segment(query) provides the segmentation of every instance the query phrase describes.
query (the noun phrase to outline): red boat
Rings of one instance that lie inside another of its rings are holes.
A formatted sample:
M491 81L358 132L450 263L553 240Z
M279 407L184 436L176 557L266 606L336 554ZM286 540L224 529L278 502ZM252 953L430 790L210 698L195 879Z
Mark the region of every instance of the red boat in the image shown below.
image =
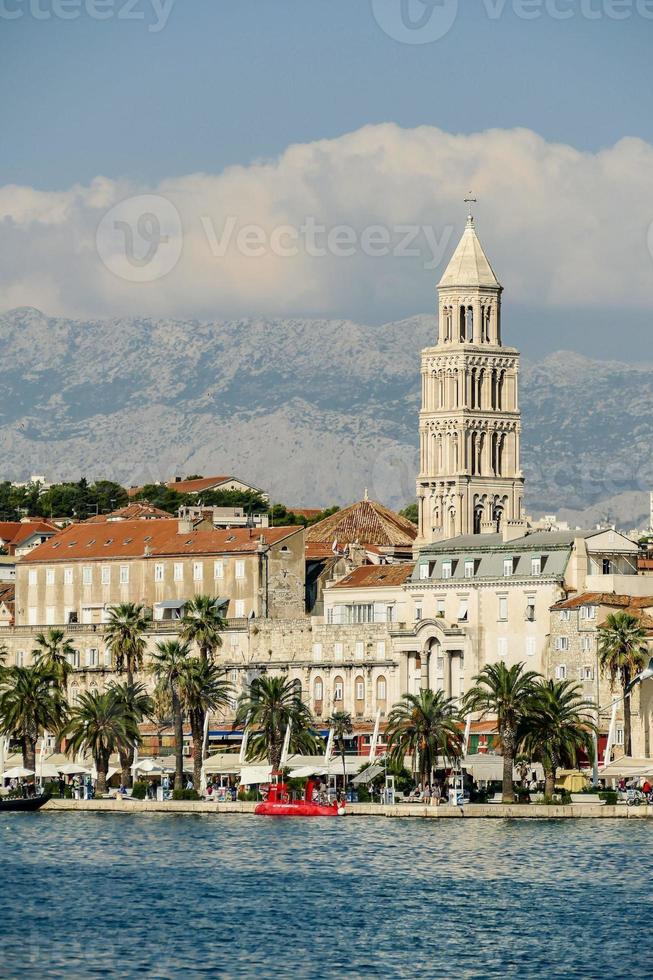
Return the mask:
M322 803L314 799L315 781L307 780L304 799L292 800L288 791L287 784L281 781L276 781L261 787L265 800L255 807L255 814L274 816L317 816L324 817L343 816L345 812L345 802Z

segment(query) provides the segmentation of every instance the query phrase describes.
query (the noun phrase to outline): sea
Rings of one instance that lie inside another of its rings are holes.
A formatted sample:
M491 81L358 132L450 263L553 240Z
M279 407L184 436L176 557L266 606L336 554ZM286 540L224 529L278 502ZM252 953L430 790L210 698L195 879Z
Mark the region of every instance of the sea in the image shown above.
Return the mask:
M649 977L653 976L651 823L647 820L431 820L374 818L278 819L242 815L42 813L0 815L0 978L317 978L563 978Z

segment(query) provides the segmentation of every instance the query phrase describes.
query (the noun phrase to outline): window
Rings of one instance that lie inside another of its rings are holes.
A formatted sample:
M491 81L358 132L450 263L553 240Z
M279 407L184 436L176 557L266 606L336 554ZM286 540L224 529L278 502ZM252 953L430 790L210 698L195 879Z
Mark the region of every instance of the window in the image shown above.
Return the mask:
M527 599L525 615L526 620L530 622L534 622L536 617L535 610L535 597L530 595Z
M581 608L581 620L594 620L596 616L596 606L592 605L582 605Z
M55 581L55 570L52 568L46 568L46 585L53 585Z
M28 584L33 586L37 584L37 570L33 568L30 568L28 574Z
M567 675L567 669L565 664L560 664L555 667L555 678L558 680L565 680Z
M508 617L508 596L500 596L498 602L498 617L499 621L507 621Z
M594 679L594 668L590 665L583 665L580 669L580 681L590 681Z
M80 665L80 655L79 650L73 650L67 657L68 662L73 669L78 669Z
M445 614L445 598L438 598L436 601L436 614L437 618L444 618Z
M570 619L570 610L568 609L562 609L564 610L560 610L560 620L563 621L569 621Z
M612 560L608 558L602 558L602 574L607 575L612 575L614 571L614 566Z
M195 582L199 582L203 580L203 562L193 562L193 579Z
M338 642L334 644L334 659L342 661L344 656L344 647L342 642Z
M503 565L503 576L512 576L514 569L514 561L512 556L508 558L504 558Z
M441 578L443 579L447 579L451 578L452 574L452 560L442 561Z
M86 652L86 666L89 668L96 668L99 664L99 652L97 648L89 648Z
M355 696L357 701L364 701L365 695L365 686L364 681L361 677L357 677L355 684Z
M508 641L506 637L499 637L497 643L497 654L499 660L504 660L507 658L508 648Z
M119 572L119 581L121 585L129 584L129 565L121 565Z
M314 683L314 700L317 702L321 702L323 699L323 684L321 679L317 678Z
M241 580L245 578L245 560L237 560L235 563L235 577L237 580Z
M416 606L414 611L414 615L415 621L421 621L422 617L422 607L420 606Z
M63 577L64 585L68 585L73 584L73 567L69 567L64 569Z
M92 566L84 566L82 570L82 583L87 586L92 584Z
M173 578L175 582L183 581L183 563L175 562L173 568Z
M458 622L467 622L468 618L469 606L468 599L460 599L458 613Z
M28 625L37 625L37 607L32 606L28 608Z
M18 667L23 667L25 664L25 651L16 651L15 656L15 665Z
M245 618L245 604L244 600L239 599L235 601L235 618Z
M555 643L555 649L559 651L567 651L569 648L569 641L568 637L564 636L557 636Z
M526 637L526 655L530 657L531 656L535 656L536 652L536 637Z
M164 563L156 563L154 567L154 581L159 583L164 581Z
M343 700L344 685L343 684L342 678L338 677L334 679L334 702L342 702Z
M105 650L104 655L104 667L108 669L112 667L111 658L111 653L109 650Z
M465 560L464 572L465 578L474 578L475 568L474 560Z
M55 624L55 606L46 606L46 625L51 626Z
M541 556L531 558L531 575L536 576L540 576L542 569L542 565Z
M619 745L624 745L624 730L621 726L615 729L614 744Z
M110 585L111 581L111 566L103 565L105 566L101 566L101 585Z
M386 698L386 681L384 677L379 677L377 681L377 700L380 701L385 702Z
M364 641L356 641L355 643L354 654L356 659L364 659L365 646Z
M214 563L214 579L224 579L224 564L223 560L215 560Z
M436 657L436 670L439 675L443 673L444 667L444 657L440 655Z
M385 641L378 641L376 645L376 655L377 659L381 659L381 660L385 659L386 649Z
M419 567L419 576L420 580L425 580L429 578L429 567L428 563L421 563Z
M322 657L322 643L314 643L312 646L312 652L313 660L319 661Z
M385 622L392 623L395 621L395 609L394 605L387 605L386 610L386 615Z
M581 638L581 652L590 652L592 648L592 637L584 634Z

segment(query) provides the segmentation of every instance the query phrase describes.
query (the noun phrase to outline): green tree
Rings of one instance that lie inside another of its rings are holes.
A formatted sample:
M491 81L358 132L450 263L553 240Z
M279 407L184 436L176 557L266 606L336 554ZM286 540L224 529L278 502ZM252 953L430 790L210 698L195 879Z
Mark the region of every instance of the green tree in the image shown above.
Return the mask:
M170 699L174 730L175 744L175 772L174 789L183 789L183 726L184 718L181 688L188 658L190 657L190 648L188 644L176 640L157 643L156 651L152 657L151 669L155 677L157 685Z
M410 756L413 761L413 770L418 772L422 784L432 783L439 756L449 763L460 757L462 746L461 718L454 699L445 697L444 692L427 689L415 694L404 694L401 700L390 710L386 732L389 758L395 766L402 767L406 756Z
M124 711L124 705L111 689L101 692L83 692L72 709L65 733L69 740L68 749L74 753L79 751L91 753L97 770L97 795L106 795L109 760L112 753L121 751L126 745L133 744L139 737L138 725L132 715Z
M47 633L39 632L35 638L36 647L32 652L34 662L53 675L62 692L66 692L68 678L73 668L71 661L75 651L71 641L65 637L64 631L58 628L50 628Z
M353 727L351 714L341 710L333 712L327 720L327 724L333 732L333 736L341 756L343 776L343 789L345 789L347 784L346 763L345 755L346 749L346 744L345 739L353 733Z
M22 667L14 666L3 670L0 680L0 733L20 741L24 767L35 772L36 746L39 736L45 731L58 732L67 719L67 704L54 675L38 666Z
M193 747L193 782L195 791L200 792L203 757L204 729L206 714L223 710L229 706L232 693L232 686L226 679L226 672L207 659L189 658L184 664L180 679L180 693L183 709L189 718Z
M518 664L509 668L501 661L495 664L487 665L474 679L474 685L464 698L464 713L478 712L482 718L489 716L496 719L498 732L502 747L503 757L503 777L502 798L504 803L514 803L513 768L525 716L530 708L535 683L541 678L536 672L524 670L524 664Z
M128 685L134 683L134 673L142 669L146 642L143 635L149 624L149 620L142 605L131 602L110 607L108 611L108 619L105 629L105 644L111 655L117 673L126 673Z
M648 660L647 633L637 617L623 611L607 615L605 625L598 630L599 644L599 660L601 671L609 676L612 691L618 681L624 700L624 748L626 756L632 756L630 685L635 676L644 668Z
M317 751L320 741L313 731L314 722L310 710L303 702L294 682L279 676L260 675L253 680L248 691L240 695L236 716L235 724L250 726L247 754L250 759L268 759L274 773L279 771L284 740L287 727L291 723L290 751L310 754Z
M418 513L418 507L417 503L411 503L398 513L403 517L410 521L417 526L419 520Z
M217 649L222 645L222 633L227 625L226 621L220 614L218 610L218 598L206 595L197 595L186 603L180 634L181 638L188 643L196 643L202 660L212 660Z
M557 771L561 768L576 768L580 754L584 753L593 758L593 734L596 730L592 715L595 710L593 703L583 698L581 686L568 681L547 680L535 685L529 700L529 707L522 721L522 749L533 759L542 763L545 777L545 796L550 797L554 795Z
M132 767L135 755L135 746L141 744L140 725L146 718L152 717L154 710L154 703L152 697L148 694L144 685L140 683L122 683L114 682L107 687L116 700L120 704L122 713L129 722L130 730L135 726L138 736L134 741L120 745L118 750L121 764L121 783L125 788L132 785L133 772Z

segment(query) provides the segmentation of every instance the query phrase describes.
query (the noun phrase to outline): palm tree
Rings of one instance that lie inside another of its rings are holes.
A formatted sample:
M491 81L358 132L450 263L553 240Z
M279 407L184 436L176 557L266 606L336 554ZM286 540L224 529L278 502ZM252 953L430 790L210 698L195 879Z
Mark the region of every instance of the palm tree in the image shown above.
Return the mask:
M304 704L294 682L279 676L262 675L255 678L250 685L249 690L240 696L234 725L248 725L252 727L247 749L247 756L251 759L269 759L273 772L279 772L286 729L291 724L290 746L292 751L310 753L317 751L320 741L313 731L313 718L309 708Z
M226 621L218 612L218 598L207 595L197 595L186 603L180 635L183 640L189 643L195 642L199 648L200 656L204 661L212 659L216 651L222 644L222 633L226 627Z
M190 658L185 662L180 681L180 689L182 705L189 718L193 744L193 763L194 767L193 782L196 791L200 792L203 756L204 728L207 713L218 711L229 706L232 686L226 679L224 669L218 667L209 660Z
M151 669L155 676L158 687L170 697L175 737L175 770L174 789L183 790L183 705L181 697L181 688L182 680L190 653L189 645L175 640L157 643L156 651L152 657Z
M599 627L599 660L602 673L609 675L611 688L614 692L615 682L619 681L624 701L624 750L626 756L632 756L630 686L632 679L647 665L648 653L646 642L646 631L637 617L623 611L608 615L604 626Z
M72 710L65 732L69 740L69 749L73 751L90 751L97 770L97 793L102 796L107 790L107 773L111 754L134 742L139 737L138 726L133 717L124 711L124 705L112 689L101 692L93 691L81 694Z
M522 745L530 757L542 763L545 777L545 797L553 797L557 770L561 768L575 768L581 751L592 758L594 750L593 735L596 727L593 720L594 704L583 698L581 686L565 680L559 681L547 680L535 685L530 701L528 713L523 722L524 727Z
M23 667L4 668L0 684L0 734L20 740L24 767L35 771L37 739L44 730L58 731L67 718L67 704L53 674L39 666Z
M503 755L503 775L502 798L504 803L514 803L513 770L514 762L519 744L519 737L524 717L528 712L534 685L540 676L535 671L525 671L522 662L509 668L501 661L495 664L487 665L474 679L474 685L464 698L464 713L479 712L481 718L489 715L496 719Z
M343 789L346 789L347 777L346 779L345 741L346 737L352 734L353 728L351 714L344 711L339 710L334 712L327 720L327 724L333 732L334 738L338 746L341 755L343 774Z
M389 713L386 734L389 757L392 763L402 769L406 755L412 756L414 771L419 770L420 781L424 784L432 782L439 755L449 762L460 757L462 748L461 716L453 698L446 698L443 692L427 689L415 694L404 694L400 702L395 705Z
M133 675L142 668L146 642L143 635L149 623L144 606L133 603L127 603L108 608L109 619L105 627L105 643L112 656L117 674L126 672L128 685L134 683Z
M69 675L73 669L71 661L75 651L71 641L65 637L64 631L58 628L50 628L46 635L42 632L38 633L35 638L37 648L32 651L34 662L42 667L56 678L56 682L61 690L65 692Z
M141 742L140 731L139 727L144 718L152 716L154 710L152 697L148 694L144 685L139 683L134 684L113 682L108 688L120 705L124 715L134 723L139 733L134 742L120 746L119 751L121 766L121 786L128 787L132 785L132 766L134 762L135 746Z

